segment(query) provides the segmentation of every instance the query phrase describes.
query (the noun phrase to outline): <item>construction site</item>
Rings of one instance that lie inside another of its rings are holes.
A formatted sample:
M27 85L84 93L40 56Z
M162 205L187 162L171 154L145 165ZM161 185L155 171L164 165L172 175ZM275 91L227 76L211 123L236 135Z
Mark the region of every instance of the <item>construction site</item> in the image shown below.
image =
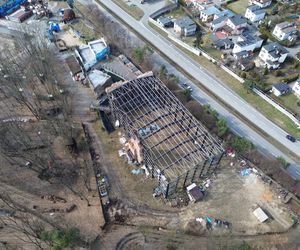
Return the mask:
M211 174L221 160L224 151L218 141L211 135L203 125L198 122L161 81L153 76L152 73L147 73L135 80L115 83L110 87L106 89L113 116L113 122L116 128L120 126L124 129L127 142L125 146L130 157L139 164L145 165L147 174L151 175L152 178L157 178L159 187L165 198L167 198L179 189L185 187L201 177L205 177Z

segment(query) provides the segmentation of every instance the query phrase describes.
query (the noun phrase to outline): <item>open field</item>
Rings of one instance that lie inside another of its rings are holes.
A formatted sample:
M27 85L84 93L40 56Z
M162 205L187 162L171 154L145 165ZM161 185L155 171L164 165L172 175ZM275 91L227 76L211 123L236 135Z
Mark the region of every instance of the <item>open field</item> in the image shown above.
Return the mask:
M247 0L239 0L235 1L227 5L226 8L230 9L236 13L239 14L245 14L245 12L248 6L249 1Z

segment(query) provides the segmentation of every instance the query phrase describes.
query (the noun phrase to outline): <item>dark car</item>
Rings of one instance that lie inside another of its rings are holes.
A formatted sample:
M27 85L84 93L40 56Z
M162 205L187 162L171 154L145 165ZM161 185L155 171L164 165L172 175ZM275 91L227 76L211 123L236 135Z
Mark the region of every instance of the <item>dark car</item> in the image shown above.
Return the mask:
M292 142L296 142L296 138L290 135L287 135L286 138Z

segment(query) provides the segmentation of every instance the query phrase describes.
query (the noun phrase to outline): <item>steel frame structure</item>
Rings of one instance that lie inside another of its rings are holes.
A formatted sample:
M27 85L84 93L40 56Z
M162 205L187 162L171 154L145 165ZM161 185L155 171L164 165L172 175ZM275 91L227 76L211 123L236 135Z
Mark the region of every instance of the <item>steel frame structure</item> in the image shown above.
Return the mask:
M197 120L190 113L161 81L157 78L153 76L147 76L145 77L114 85L106 90L108 97L114 124L118 121L124 129L127 138L138 138L142 146L144 163L151 174L152 178L157 178L162 191L166 198L170 195L176 192L178 187L184 187L194 181L195 179L209 175L218 164L222 157L224 151L218 140L209 134L206 128Z

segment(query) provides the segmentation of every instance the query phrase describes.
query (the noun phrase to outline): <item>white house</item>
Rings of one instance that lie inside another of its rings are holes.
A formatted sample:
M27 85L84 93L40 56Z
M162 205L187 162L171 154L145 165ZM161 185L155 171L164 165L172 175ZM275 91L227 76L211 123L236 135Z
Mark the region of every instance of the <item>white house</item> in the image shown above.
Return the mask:
M223 10L225 11L221 11L221 12L214 15L214 19L211 23L211 30L215 31L219 29L225 25L226 25L227 22L229 18L235 16L235 15L232 11L228 10Z
M296 38L297 40L297 31L298 33L296 26L295 27L294 23L290 23L285 21L276 25L272 33L274 37L281 41L287 40L292 41L294 41Z
M174 30L177 34L186 36L190 36L195 34L197 26L195 22L191 19L188 17L183 17L185 18L177 19L174 23Z
M247 8L245 13L245 17L253 23L258 21L263 20L266 14L265 10L261 9L258 5L252 5Z
M228 26L226 27L229 28L231 34L241 34L244 29L247 25L247 21L243 16L234 14L233 17L229 11L226 15L218 17L211 22L211 30L215 31L224 27L224 26Z
M282 95L286 94L291 91L290 90L289 84L288 86L286 83L277 83L279 84L275 84L272 86L272 90L271 90L274 95L278 97Z
M260 48L262 45L263 41L264 40L259 37L249 33L244 33L238 37L237 42L235 42L232 52L235 54L236 53L244 51L249 51L253 52L254 50Z
M226 25L230 27L232 29L231 33L234 34L240 34L247 25L247 21L243 16L239 15L234 15L236 16L231 17L227 20Z
M200 20L203 22L207 22L213 20L215 14L222 12L217 8L214 6L212 6L208 8L200 11Z
M280 64L284 62L288 54L289 53L287 49L286 49L280 45L274 42L267 45L263 46L259 54L259 59L260 59L262 63L261 66L266 67L269 69L277 69L280 65Z
M299 77L293 86L292 89L295 94L299 99L300 97L300 79Z
M106 56L109 52L109 48L106 43L104 39L104 38L90 42L86 45L82 45L78 48L75 51L76 56L79 60L85 70L89 70L92 67L99 61L105 58Z
M256 5L260 7L261 8L265 8L271 5L272 1L273 0L249 0L249 5Z

